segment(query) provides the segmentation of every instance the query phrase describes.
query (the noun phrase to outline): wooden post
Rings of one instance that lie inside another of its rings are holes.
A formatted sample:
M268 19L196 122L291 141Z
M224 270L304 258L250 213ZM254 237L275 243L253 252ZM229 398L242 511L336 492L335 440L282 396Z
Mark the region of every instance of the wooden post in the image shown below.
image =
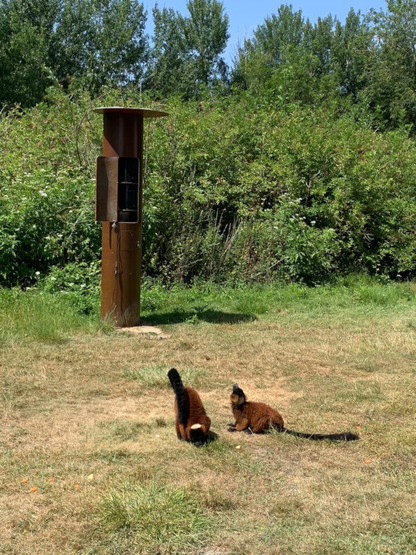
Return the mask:
M169 115L163 112L138 108L102 107L93 111L104 114L103 146L102 153L104 157L127 158L138 158L139 164L137 222L102 221L102 261L101 284L101 319L114 318L118 327L128 327L138 325L140 318L140 286L142 242L142 196L143 174L143 119L149 117L161 117Z

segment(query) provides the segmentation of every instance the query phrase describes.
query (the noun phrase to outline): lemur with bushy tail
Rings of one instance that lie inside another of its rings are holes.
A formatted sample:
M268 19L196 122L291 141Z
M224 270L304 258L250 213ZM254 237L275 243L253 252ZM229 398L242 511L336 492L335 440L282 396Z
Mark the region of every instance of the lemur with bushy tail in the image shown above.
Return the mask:
M180 376L177 369L173 368L168 372L168 376L175 394L175 401L174 405L175 415L175 426L178 439L187 441L192 443L196 446L200 446L207 442L211 421L206 412L200 397L197 391L190 387L184 387Z

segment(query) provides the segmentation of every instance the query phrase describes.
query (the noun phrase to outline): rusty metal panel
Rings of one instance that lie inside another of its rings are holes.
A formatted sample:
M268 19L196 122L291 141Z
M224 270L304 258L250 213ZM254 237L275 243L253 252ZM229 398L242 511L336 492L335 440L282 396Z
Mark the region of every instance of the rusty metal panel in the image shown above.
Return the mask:
M118 184L118 157L109 157L101 156L97 158L96 177L96 212L95 216L97 221L117 221L117 206Z

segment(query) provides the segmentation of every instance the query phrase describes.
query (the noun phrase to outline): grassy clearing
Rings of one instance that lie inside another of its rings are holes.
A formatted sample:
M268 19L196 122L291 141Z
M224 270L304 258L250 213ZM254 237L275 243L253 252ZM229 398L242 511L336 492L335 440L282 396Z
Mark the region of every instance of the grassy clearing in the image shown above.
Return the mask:
M350 278L341 284L310 289L297 286L231 289L206 285L187 290L179 287L169 291L158 286L145 292L143 302L145 320L162 326L167 337L113 333L110 326L102 326L94 315L81 316L60 298L0 291L1 316L0 367L2 427L0 442L0 552L25 554L62 553L232 553L415 553L416 383L416 284L381 285L362 278ZM236 380L251 399L270 403L282 413L289 428L311 432L359 431L361 441L347 444L317 443L275 433L256 437L226 432L231 417L228 395ZM197 386L219 439L199 450L177 441L174 430L173 395L165 375L172 365L179 369L186 384ZM34 331L35 327L54 330L54 334Z

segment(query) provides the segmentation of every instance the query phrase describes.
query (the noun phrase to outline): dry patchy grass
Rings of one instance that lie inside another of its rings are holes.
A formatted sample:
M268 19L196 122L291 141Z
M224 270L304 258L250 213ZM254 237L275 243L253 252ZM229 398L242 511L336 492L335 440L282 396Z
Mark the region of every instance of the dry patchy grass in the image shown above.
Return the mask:
M1 396L2 406L0 508L0 552L13 554L74 553L189 553L222 554L287 553L416 553L415 526L415 477L416 455L415 420L415 388L416 382L414 304L398 308L361 304L354 309L347 305L331 311L316 306L310 311L293 307L279 308L250 319L215 323L201 321L181 322L164 327L170 337L76 332L62 343L45 343L34 340L5 342L1 348ZM262 437L226 432L231 416L228 400L231 385L237 380L250 398L271 404L283 414L288 427L301 431L330 432L360 429L361 441L349 443L314 442L274 433ZM219 439L199 450L177 441L174 430L173 395L165 375L172 366L178 368L187 384L197 386Z

